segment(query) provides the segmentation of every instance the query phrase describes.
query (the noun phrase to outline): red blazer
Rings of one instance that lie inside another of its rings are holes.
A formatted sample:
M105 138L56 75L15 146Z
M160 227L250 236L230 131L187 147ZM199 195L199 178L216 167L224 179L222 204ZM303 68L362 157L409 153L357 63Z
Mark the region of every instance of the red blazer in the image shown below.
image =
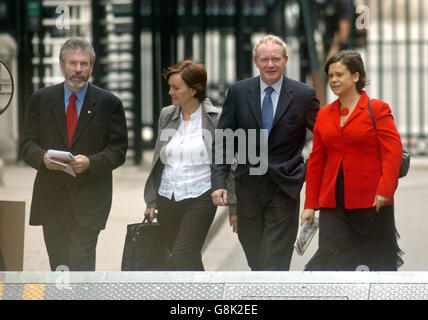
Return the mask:
M313 145L307 166L306 181L306 193L305 208L317 209L322 207L327 208L332 208L336 207L335 191L336 181L341 162L343 167L345 186L345 209L351 209L373 207L375 195L379 194L392 200L385 205L393 204L393 196L398 184L398 176L401 163L402 146L400 136L396 128L390 108L386 103L380 100L371 100L371 108L376 124L377 132L373 125L368 109L369 98L364 90L360 100L341 130L340 125L340 104L339 99L320 109L315 122Z

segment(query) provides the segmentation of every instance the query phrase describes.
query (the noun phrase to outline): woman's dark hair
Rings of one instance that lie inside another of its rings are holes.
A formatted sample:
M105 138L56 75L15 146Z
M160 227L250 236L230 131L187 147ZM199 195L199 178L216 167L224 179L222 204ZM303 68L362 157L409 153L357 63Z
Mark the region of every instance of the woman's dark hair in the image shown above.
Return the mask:
M205 68L203 64L196 63L190 60L183 60L174 65L169 67L164 74L164 78L168 81L170 76L175 73L179 73L187 86L196 90L195 98L197 98L200 102L204 101L206 97L207 77L207 73Z
M364 68L364 64L361 56L359 52L352 50L344 50L330 56L325 64L324 70L327 75L329 70L330 65L334 63L339 62L346 66L349 71L354 75L357 71L359 74L359 80L356 84L356 88L359 93L361 93L363 89L368 83L366 77L366 73Z

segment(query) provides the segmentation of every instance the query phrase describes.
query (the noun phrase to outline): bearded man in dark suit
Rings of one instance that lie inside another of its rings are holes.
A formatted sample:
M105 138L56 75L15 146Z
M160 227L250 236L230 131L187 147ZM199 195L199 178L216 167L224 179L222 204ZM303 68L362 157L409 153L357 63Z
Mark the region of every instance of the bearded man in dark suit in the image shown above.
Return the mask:
M236 215L230 215L230 223L237 232L251 270L288 271L298 228L300 195L305 176L305 168L302 153L306 138L306 128L313 129L316 116L319 109L319 103L314 88L291 79L283 75L288 59L286 44L277 36L269 35L259 41L254 50L254 62L261 76L239 81L229 88L219 121L213 148L212 181L212 198L215 205L227 205L226 179L229 173L233 155L228 149L228 145L233 144L233 150L238 152L238 165L235 172L235 186L237 201ZM232 143L227 142L227 131L236 133L238 138ZM259 155L259 163L255 162L255 155ZM238 136L245 134L244 140ZM241 154L244 149L246 154Z
M51 270L55 271L59 266L65 266L71 271L95 271L96 245L100 231L105 228L112 201L112 170L124 163L128 144L127 127L122 103L115 95L88 82L95 60L95 53L91 44L83 38L71 38L64 43L60 52L60 68L66 80L62 83L40 89L32 94L27 109L21 140L21 150L25 163L36 169L37 173L34 184L30 216L30 225L42 225L44 238L49 258ZM69 151L74 155L74 160L66 162L76 174L76 178L60 170L64 167L49 161L50 157L46 151L50 149Z

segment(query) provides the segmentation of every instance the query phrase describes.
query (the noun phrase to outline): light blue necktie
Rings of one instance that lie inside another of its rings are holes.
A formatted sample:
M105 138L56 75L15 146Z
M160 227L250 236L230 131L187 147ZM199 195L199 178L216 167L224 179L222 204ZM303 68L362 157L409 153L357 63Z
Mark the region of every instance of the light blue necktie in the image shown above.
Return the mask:
M265 89L265 96L262 103L262 121L263 129L267 129L269 135L272 126L273 118L273 105L271 97L271 93L273 92L273 88L270 86Z

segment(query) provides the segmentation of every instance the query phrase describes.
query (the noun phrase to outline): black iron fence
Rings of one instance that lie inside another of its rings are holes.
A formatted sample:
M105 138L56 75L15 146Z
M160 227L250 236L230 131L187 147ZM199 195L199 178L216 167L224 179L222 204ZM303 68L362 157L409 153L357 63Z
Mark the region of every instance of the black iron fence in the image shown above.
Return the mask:
M378 1L364 1L363 3L370 8L371 18L368 34L367 45L364 51L368 73L371 80L371 84L368 90L372 95L384 100L391 105L397 126L408 149L413 153L426 155L428 151L428 112L427 107L428 75L428 4L422 0L396 0Z
M91 39L98 54L92 81L115 92L124 102L130 134L130 155L138 165L143 151L153 147L157 131L157 121L161 107L170 104L167 85L162 76L163 70L179 60L187 58L203 62L208 70L208 95L216 105L221 106L228 86L233 82L256 74L252 60L253 45L263 34L274 33L284 38L289 46L289 63L285 72L291 77L314 85L322 101L327 103L333 98L327 89L322 68L330 41L327 34L330 10L335 8L333 0L111 0L89 1L19 0L16 5L20 11L17 36L21 51L19 90L21 115L24 111L26 101L33 90L58 80L61 76L55 68L59 46L69 36L80 35ZM398 128L409 151L425 155L428 151L428 113L425 107L428 75L427 4L422 0L353 0L354 12L350 23L359 37L350 37L349 47L357 48L363 54L371 84L367 89L369 95L385 100L391 105ZM60 5L69 8L71 19L69 28L59 29L55 23L59 15L57 10ZM364 27L355 29L357 19Z
M167 83L162 77L163 71L169 66L183 59L192 59L204 63L208 72L208 96L218 106L222 105L227 89L234 81L252 76L254 72L252 58L253 45L259 34L274 33L284 38L289 34L297 36L301 34L298 30L303 29L302 18L299 1L270 0L140 0L138 1L101 1L97 6L97 19L103 20L102 16L107 14L106 7L112 8L110 12L115 18L126 16L126 12L133 12L127 16L133 19L133 29L124 31L132 35L134 45L132 50L134 89L132 102L134 114L129 116L133 129L132 136L134 140L135 162L140 163L142 149L153 148L157 132L157 121L160 110L163 106L170 104ZM104 39L113 33L118 36L120 31L101 31L103 24L97 24L94 28L94 43L101 53ZM300 80L306 80L307 69L311 67L308 50L302 50L296 54L296 61L300 61L299 74L303 75ZM94 74L95 81L99 81L101 85L114 90L112 79L104 82L101 74L109 74L109 70L100 68L98 75ZM291 21L286 25L284 14L288 6L296 9ZM307 36L299 36L298 43L305 44ZM314 30L306 28L305 31L312 36ZM313 60L317 61L316 52Z

